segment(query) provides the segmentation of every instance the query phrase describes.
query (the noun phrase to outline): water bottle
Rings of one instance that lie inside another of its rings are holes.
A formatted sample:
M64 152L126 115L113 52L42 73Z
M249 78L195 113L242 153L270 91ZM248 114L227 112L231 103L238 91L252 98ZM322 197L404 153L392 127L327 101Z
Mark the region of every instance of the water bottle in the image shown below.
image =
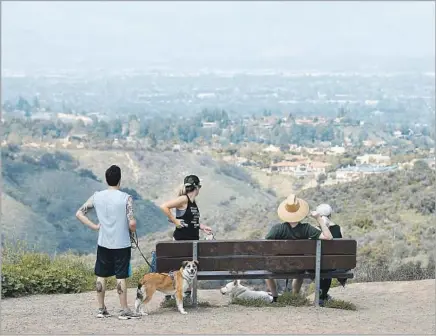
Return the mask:
M149 273L155 273L157 271L157 267L156 263L157 263L156 253L157 252L153 251L151 253L151 267L149 271Z

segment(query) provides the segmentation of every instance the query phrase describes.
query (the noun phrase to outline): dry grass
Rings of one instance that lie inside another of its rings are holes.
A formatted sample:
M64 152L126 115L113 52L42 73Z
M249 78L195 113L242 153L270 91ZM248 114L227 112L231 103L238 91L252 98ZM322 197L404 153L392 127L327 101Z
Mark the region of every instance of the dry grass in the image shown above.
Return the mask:
M307 306L310 304L309 300L305 297L301 295L297 295L287 292L282 295L278 297L277 303L268 303L264 301L260 300L246 300L236 299L232 301L232 304L236 304L244 306L253 307L279 307L294 306L296 307Z
M324 307L326 308L330 308L339 309L356 311L357 309L356 305L353 304L353 303L342 300L332 299L324 302Z

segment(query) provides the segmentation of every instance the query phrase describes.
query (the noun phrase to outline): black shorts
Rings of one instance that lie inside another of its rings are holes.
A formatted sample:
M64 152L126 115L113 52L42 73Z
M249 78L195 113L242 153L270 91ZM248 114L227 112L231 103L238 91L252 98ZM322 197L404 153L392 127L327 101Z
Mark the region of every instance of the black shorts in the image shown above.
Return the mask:
M95 275L99 277L107 277L114 276L118 279L125 279L129 277L131 272L130 266L131 254L131 247L124 248L118 249L109 249L98 245L97 254L95 266Z

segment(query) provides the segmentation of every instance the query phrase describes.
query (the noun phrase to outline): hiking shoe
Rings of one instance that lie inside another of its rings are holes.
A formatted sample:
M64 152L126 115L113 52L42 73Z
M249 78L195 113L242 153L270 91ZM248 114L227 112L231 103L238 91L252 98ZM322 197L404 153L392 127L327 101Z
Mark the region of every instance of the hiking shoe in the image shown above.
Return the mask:
M142 315L133 311L129 308L122 310L120 310L118 318L122 320L134 319L138 319L141 318Z
M129 309L123 309L119 314L118 318L122 320L134 319L138 319L141 318L142 315L138 313L134 312Z
M97 318L101 318L110 317L111 315L107 310L107 309L105 306L104 308L100 308L98 309Z
M327 294L325 298L321 299L320 297L319 301L319 305L323 307L326 301L328 301L332 300L332 297L331 296Z

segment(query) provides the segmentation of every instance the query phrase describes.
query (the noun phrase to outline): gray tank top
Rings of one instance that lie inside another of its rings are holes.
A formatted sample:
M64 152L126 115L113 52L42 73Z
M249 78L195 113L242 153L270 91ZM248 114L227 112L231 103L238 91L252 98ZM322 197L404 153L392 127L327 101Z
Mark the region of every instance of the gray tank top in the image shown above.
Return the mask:
M97 192L93 196L93 202L99 222L100 226L98 237L98 245L110 249L116 249L130 247L131 245L128 222L127 215L127 201L130 194L117 190L106 190Z

